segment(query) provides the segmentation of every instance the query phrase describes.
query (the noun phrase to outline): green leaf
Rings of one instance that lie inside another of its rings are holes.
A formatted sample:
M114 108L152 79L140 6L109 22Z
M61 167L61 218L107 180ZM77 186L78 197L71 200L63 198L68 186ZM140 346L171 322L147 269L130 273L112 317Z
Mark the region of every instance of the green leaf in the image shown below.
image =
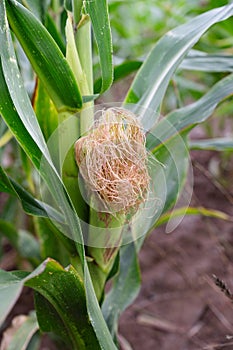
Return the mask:
M95 331L99 341L101 348L101 349L106 350L117 350L117 349L114 343L110 334L107 326L104 320L103 315L99 307L98 301L97 301L92 283L89 282L90 278L91 279L87 264L84 265L84 270L85 284L87 301L88 311L89 316L92 321L92 325Z
M233 142L232 138L229 138L225 137L223 138L204 139L198 140L193 140L189 141L189 148L192 150L205 150L224 151L233 151Z
M76 0L78 1L72 0L73 15L74 17L75 24L79 24L80 21L82 16L83 2L83 0Z
M171 220L181 217L193 215L199 215L220 219L226 221L232 221L232 218L224 212L212 209L201 207L182 207L170 212L168 212L162 215L156 223L152 230L156 227L160 226L166 223Z
M48 31L51 35L59 47L64 56L66 52L65 42L64 44L62 37L58 31L55 23L51 16L48 14L50 13L46 13L45 25Z
M42 258L45 259L48 257L52 258L60 262L65 267L69 262L69 256L64 248L66 247L70 254L75 254L75 247L73 241L69 240L69 238L63 235L53 223L49 220L45 218L34 218L34 222L37 234L39 238Z
M38 310L38 320L41 328L45 331L54 331L56 334L56 323L49 323L49 318L53 319L54 315L63 322L63 327L67 333L73 346L71 350L80 348L91 349L101 349L91 325L89 317L87 313L85 291L83 283L74 268L70 267L66 270L54 260L48 259L29 275L22 274L18 273L14 274L0 270L0 299L5 301L0 304L0 323L1 325L15 303L21 292L24 284L39 292L47 301L47 303L44 308ZM53 310L53 314L43 315L47 310ZM59 327L60 323L58 321L58 335L62 335ZM101 347L107 350L107 347ZM50 305L48 308L48 302Z
M0 220L0 231L1 235L6 237L12 245L13 247L17 249L18 248L19 232L18 232L13 224L4 220Z
M207 54L203 52L195 50L191 50L187 57L180 63L179 69L188 70L208 72L233 72L233 66L232 62L233 60L233 56L230 55L218 54L215 55ZM144 62L139 60L137 61L125 61L121 64L114 67L114 77L113 81L115 82L139 70L143 63ZM101 84L101 78L97 78L95 82L94 87L94 91L99 91ZM189 81L190 84L193 83Z
M0 271L0 301L1 299L0 308L0 326L2 325L6 317L15 303L19 296L23 287L23 284L21 280L12 274L8 272L1 270Z
M24 211L28 214L37 216L42 217L48 217L52 218L56 221L63 222L64 219L62 215L54 209L48 205L40 201L35 198L28 192L11 178L7 176L2 167L0 165L0 190L2 191L18 197L22 204Z
M55 209L45 203L42 202L38 200L32 196L25 190L13 180L12 179L12 184L14 187L14 189L22 203L23 208L25 212L31 215L33 215L41 217L48 217L56 221L57 222L63 222L64 218L62 214Z
M9 130L7 130L4 135L0 138L0 148L4 146L11 140L13 135L12 134Z
M6 0L7 13L10 25L17 37L29 59L35 71L43 83L47 90L56 107L59 111L66 110L77 111L82 105L82 98L74 76L65 58L54 40L46 29L36 17L29 11L15 0Z
M3 192L8 193L12 195L15 195L15 192L10 180L6 174L1 166L0 167L0 191Z
M182 62L180 66L181 69L200 71L209 72L233 72L233 56L231 55L217 54L207 54L203 52L195 50L191 50L189 54Z
M119 272L113 280L112 288L106 297L102 306L102 311L111 333L113 337L116 336L117 330L117 326L120 314L124 311L127 306L129 306L136 297L140 289L141 281L139 266L138 261L137 254L134 243L130 243L120 249L120 261Z
M55 209L44 203L40 201L35 198L28 192L13 180L8 177L0 166L0 189L2 192L6 192L18 197L21 202L23 208L26 213L34 216L39 217L38 220L45 218L53 219L56 223L64 222L64 218L61 213L57 212ZM67 237L60 232L57 227L53 227L53 223L47 223L48 227L47 228L43 227L43 238L45 234L47 238L51 234L56 236L63 244L67 248L70 253L74 254L74 243ZM54 244L54 240L51 244L58 253L58 247L61 242ZM14 235L11 230L7 230L11 237ZM42 228L38 228L40 233L42 234ZM14 245L12 241L10 242ZM49 251L46 249L47 253ZM56 257L55 255L51 257Z
M111 86L113 78L112 48L112 42L110 25L109 18L107 0L94 0L92 1L84 1L84 6L86 13L90 16L96 41L97 43L100 60L100 64L102 73L102 80L101 89L95 93L102 93L108 89Z
M19 230L18 236L19 235L17 247L18 251L21 256L36 262L37 264L41 260L39 243L31 233L25 230Z
M233 55L215 54L208 54L204 52L195 50L190 50L190 51L180 64L179 69L198 71L211 72L233 72ZM113 81L115 82L127 76L132 73L137 71L143 65L143 60L139 60L135 61L125 61L119 65L114 67L114 77ZM97 78L95 82L94 87L94 91L99 91L101 86L101 78Z
M91 102L98 98L99 96L99 94L93 94L95 95L91 95L83 96L83 103L86 103Z
M154 150L154 155L156 159L164 165L164 173L166 181L166 198L162 212L164 213L175 204L179 197L183 188L185 180L187 175L189 164L189 152L184 139L179 135L169 140L165 143L161 144L161 146Z
M2 43L0 71L0 88L1 92L0 97L0 111L12 133L16 136L17 140L25 151L30 157L35 166L39 169L40 165L41 151L45 154L48 159L50 159L45 142L33 110L28 96L26 92L23 88L23 83L16 62L15 54L13 50L13 46L8 25L6 21L6 16L0 16L0 27L5 29L0 32L0 42ZM29 213L41 216L48 215L46 212L47 208L50 211L49 207L42 205L30 195L13 180L8 179L2 168L0 168L0 190L13 194L18 193L21 200L25 211ZM2 12L5 10L2 2L0 4L0 8ZM16 101L14 106L11 97ZM3 65L5 69L3 74ZM11 91L11 96L10 95L9 91ZM8 84L7 87L6 80Z
M35 333L31 339L29 344L28 345L26 350L40 350L41 338L41 336L38 331L37 333Z
M4 220L8 221L12 221L13 222L17 216L18 212L18 201L15 197L11 196L10 195L6 202L5 204L4 202L4 207L1 213L1 218Z
M192 19L187 23L176 28L169 32L162 38L158 42L147 58L136 76L125 100L126 103L137 103L142 106L157 111L161 103L170 80L172 76L188 52L208 29L214 24L224 20L233 15L233 4L231 4L223 7L214 9Z
M205 121L213 112L218 104L224 99L232 94L233 94L233 74L231 74L217 83L200 99L194 103L180 109L174 111L170 113L157 124L152 128L151 132L148 136L147 141L147 147L152 150L173 136L179 131L194 127L197 124ZM157 137L152 136L150 135L156 135Z
M0 16L0 29L1 58L4 63L4 75L0 68L3 79L0 79L1 88L0 101L0 111L10 129L46 182L55 200L63 210L65 221L70 230L70 234L76 243L76 248L80 258L84 274L88 313L93 327L103 350L116 349L105 322L95 295L90 275L85 257L85 254L81 231L80 222L75 212L71 202L62 182L51 160L49 153L38 125L37 120L21 80L19 71L17 67L8 25L7 23L5 10L4 1L0 3L0 10L3 16ZM40 160L42 153L44 157L42 162L44 166L41 166ZM6 78L8 87L5 82Z
M27 316L25 320L22 324L13 335L9 344L7 348L7 350L25 350L30 342L31 339L38 329L38 325L36 316L35 312L31 312L29 316Z
M72 12L72 4L73 0L64 0L64 6L66 10Z
M121 64L117 66L114 67L113 80L113 82L115 82L123 78L136 71L141 67L142 63L143 62L137 61L126 61ZM103 79L99 78L95 81L94 88L94 92L96 93L101 90L101 86L102 80Z
M37 311L38 322L39 322L41 332L45 332L49 333L53 332L58 335L62 340L66 339L67 343L69 345L69 349L72 344L70 344L69 334L64 324L62 319L57 312L53 305L43 296L40 293L36 292L34 294L35 307ZM63 344L62 345L62 349L66 349L65 343Z
M24 282L29 278L33 278L33 276L38 274L45 269L42 263L35 271L30 274L26 272L18 271L10 273L0 269L0 301L1 299L0 308L0 327L1 327L5 319L11 310L18 298L23 288Z
M40 293L50 304L54 310L52 316L48 313L48 304L45 309L40 306L37 310L37 316L40 327L43 331L50 332L52 331L58 335L61 335L61 321L68 336L67 341L72 343L72 349L100 349L96 336L91 326L86 307L86 302L85 291L83 283L80 279L75 269L70 266L68 270L64 270L55 260L49 259L44 262L44 268L43 272L30 279L27 279L25 284ZM54 322L56 314L59 320L58 325L58 329L56 328L57 322ZM54 321L50 322L49 316Z
M8 130L7 126L2 118L0 118L0 137L2 138L3 136Z
M45 13L47 12L49 3L50 0L21 0L22 4L30 10L39 20L43 22L44 21Z
M31 162L22 148L20 148L20 156L22 164L22 167L24 171L24 175L27 185L28 189L33 193L35 192L35 188L32 174L33 170L33 167Z
M67 43L66 48L66 53L67 61L68 61L77 81L79 82L80 92L81 90L82 95L89 95L90 91L90 89L85 71L83 70L80 58L80 55L77 50L76 45L73 26L72 18L69 14L68 16L65 29L66 33L66 39Z
M33 111L30 100L23 86L23 81L18 68L15 55L12 41L6 17L4 15L0 17L0 38L1 50L0 55L1 59L0 70L0 87L1 91L0 98L0 112L14 135L16 134L18 141L26 153L33 155L33 161L38 167L40 163L41 152L46 152L46 145L37 120ZM0 2L0 8L2 14L5 11L4 2ZM36 139L36 143L32 141ZM25 126L27 130L25 133ZM14 104L13 104L12 100L14 100Z
M37 80L37 84L34 93L33 106L41 129L46 140L48 140L51 135L58 125L58 114L53 103L50 98L44 86L38 78Z
M19 252L20 256L30 259L39 261L40 259L39 244L38 242L33 235L28 232L24 230L16 230L15 226L9 222L2 220L0 220L0 233L8 239L15 249Z
M23 79L24 85L29 96L31 100L33 97L35 86L35 73L24 51L16 37L14 35L14 47L16 54L17 58L17 62Z

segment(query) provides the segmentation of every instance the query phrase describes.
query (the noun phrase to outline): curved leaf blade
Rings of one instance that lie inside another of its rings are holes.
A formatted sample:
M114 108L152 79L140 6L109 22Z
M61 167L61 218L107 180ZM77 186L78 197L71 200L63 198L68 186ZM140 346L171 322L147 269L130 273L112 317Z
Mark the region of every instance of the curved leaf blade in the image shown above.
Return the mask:
M34 312L31 312L29 316L25 316L25 320L13 335L9 344L7 348L7 350L19 350L17 349L23 350L27 349L27 346L29 343L34 334L38 331L38 325L36 315Z
M226 137L224 138L202 139L200 140L190 140L189 143L189 148L192 150L204 150L223 151L233 151L233 142L232 138L228 138Z
M194 127L197 124L205 121L213 112L218 104L224 99L229 96L233 94L233 74L231 74L217 83L200 99L192 104L177 110L168 114L168 115L152 128L152 133L159 136L159 138L151 137L149 133L147 140L147 144L148 148L152 150L173 136L178 132Z
M34 69L42 81L55 105L59 111L66 110L76 111L82 107L82 98L74 76L65 58L54 40L46 29L36 17L27 9L15 0L6 0L7 15L10 25L17 37L29 59Z
M233 56L228 54L229 55L219 54L208 54L204 52L195 50L190 50L190 51L180 64L179 69L196 71L211 72L213 73L218 72L233 72ZM114 67L114 77L113 81L115 82L125 77L134 72L138 71L141 66L142 66L143 62L141 59L136 61L126 61ZM95 82L94 87L94 91L98 91L101 86L101 78L97 78Z
M83 283L75 270L72 266L68 270L63 269L61 265L54 260L48 258L43 265L45 270L31 278L27 278L25 284L40 293L49 303L45 309L39 304L37 310L38 321L42 330L48 332L52 331L59 335L61 330L60 323L57 330L56 322L51 323L47 318L51 316L46 312L51 310L51 305L53 308L53 322L55 313L62 323L68 337L67 341L72 343L74 349L84 348L87 349L100 349L96 336L93 330L87 313L85 291ZM37 302L39 302L38 297L37 295Z
M42 22L44 21L44 18L46 13L48 9L49 3L47 0L21 0L21 3L26 7Z
M15 195L14 188L12 186L10 181L8 177L1 166L0 167L0 191L3 192L8 193L12 195Z
M121 64L117 66L114 67L113 80L113 82L115 82L123 78L136 71L141 67L142 63L141 61L126 61ZM101 90L102 79L100 78L99 78L95 81L94 86L94 92L97 93Z
M189 154L188 149L185 145L185 139L182 143L182 139L180 135L177 136L169 140L156 149L155 149L153 153L156 159L164 165L164 173L166 181L166 198L162 212L164 213L175 204L179 197L183 188L187 174L189 165Z
M0 237L2 236L1 235L7 238L11 244L20 254L20 256L39 261L40 259L40 253L39 244L38 242L33 235L26 231L22 230L16 230L15 226L10 222L5 221L0 219Z
M107 295L102 306L102 311L111 333L114 338L117 332L117 327L118 321L120 314L124 311L127 306L129 306L139 293L141 283L141 279L136 249L134 242L120 248L120 263L119 272L113 280L113 285L111 291Z
M233 56L231 55L217 54L207 54L203 52L194 50L191 50L189 54L182 62L180 66L181 69L208 72L233 72Z
M21 280L12 274L3 270L0 270L0 295L1 299L0 308L0 326L2 325L6 317L10 311L17 300L22 290L23 286L23 284Z
M34 92L33 103L33 107L35 111L41 129L46 140L50 139L49 138L57 127L58 125L58 115L57 111L46 90L40 80L41 79L37 79L36 86Z
M48 205L40 201L35 198L21 186L12 179L8 177L0 165L0 190L3 192L8 193L14 196L17 196L21 202L24 210L27 214L42 217L48 218L49 217L53 219L58 222L63 222L64 220L63 216L58 212L54 209Z
M180 217L201 215L206 217L210 217L220 219L226 221L232 221L232 218L227 214L221 211L216 210L203 207L192 207L186 208L181 207L171 212L168 212L161 216L152 229L153 229L166 223L172 219L175 219Z
M27 94L25 90L22 92L18 87L22 86L22 80L17 81L18 80L12 77L16 74L19 76L19 72L18 67L15 67L15 55L12 56L6 55L8 56L0 58L0 111L13 135L17 134L17 139L19 143L26 152L31 154L34 163L39 166L42 150L44 150L46 147L43 137L32 108ZM8 76L9 91L8 88L3 71L3 66L6 67L5 75ZM9 93L10 88L14 99L16 100L15 107ZM9 61L11 57L13 66L11 68L6 66ZM25 125L29 131L25 133ZM1 46L1 53L4 51L3 46ZM39 146L34 142L33 137L39 145ZM25 107L25 101L29 102ZM21 115L22 121L20 120L19 115ZM1 41L1 33L0 35L0 43ZM19 105L18 101L22 101ZM2 64L4 59L4 65ZM16 113L18 109L19 113ZM9 72L10 78L8 75ZM15 84L14 80L16 80Z
M192 19L185 24L180 26L169 32L162 38L158 42L147 58L136 76L125 100L126 103L138 103L138 104L156 111L161 103L172 75L178 67L187 53L207 30L214 24L224 20L233 15L233 4L214 9Z
M37 269L30 274L24 272L18 271L14 273L8 272L0 269L0 300L5 302L0 302L0 327L1 327L5 319L9 313L16 302L23 288L24 284L27 280L27 279L32 278L44 270L44 266L42 263Z
M0 148L4 147L12 138L13 136L12 134L8 129L2 137L0 137Z
M59 47L64 56L65 56L66 52L66 49L65 44L61 35L58 30L54 21L47 11L45 21L45 25L48 31L51 35Z
M233 56L228 54L229 55L221 54L208 54L204 52L195 50L190 50L190 51L180 64L179 69L195 71L210 72L214 73L217 72L233 72ZM115 82L125 77L134 72L137 72L142 65L144 60L138 60L136 61L125 61L118 65L114 67L114 77L113 81ZM98 91L101 86L101 78L97 78L95 82L94 87L94 91Z

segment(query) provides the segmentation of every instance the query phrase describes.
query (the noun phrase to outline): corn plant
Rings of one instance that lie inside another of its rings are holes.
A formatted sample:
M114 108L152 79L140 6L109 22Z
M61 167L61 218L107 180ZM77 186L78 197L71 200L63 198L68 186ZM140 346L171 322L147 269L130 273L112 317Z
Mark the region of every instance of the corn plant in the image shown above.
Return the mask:
M188 175L189 163L189 133L197 124L207 120L221 101L226 100L233 92L232 55L211 55L190 51L200 38L213 25L233 16L233 4L213 9L194 18L169 32L158 41L143 62L126 62L114 69L112 58L112 42L107 2L103 0L84 1L80 0L64 1L0 0L0 75L1 151L0 190L9 194L0 223L1 232L30 264L30 271L15 270L11 272L0 270L0 323L5 327L5 320L18 298L24 285L34 289L35 312L26 317L11 339L7 349L34 349L31 339L39 330L43 333L52 333L61 349L118 349L118 322L120 314L133 302L140 289L140 277L138 254L146 236L157 226L166 223L168 232L174 228L185 214L201 214L228 219L226 214L206 208L188 208L189 199L183 207L176 206ZM160 112L168 85L177 69L187 69L225 72L224 77L213 86L198 100L161 117ZM123 102L115 101L111 104L98 106L94 101L112 86L113 79L122 78L136 69L136 75ZM12 197L17 198L27 216L28 227L22 227L22 211L18 208L21 218L15 226L12 221L17 212ZM92 51L92 40L97 44L101 77L93 77L94 61ZM9 167L5 166L3 161L9 145L14 158ZM105 286L110 279L111 285L107 293ZM227 140L225 147L232 147L232 141Z

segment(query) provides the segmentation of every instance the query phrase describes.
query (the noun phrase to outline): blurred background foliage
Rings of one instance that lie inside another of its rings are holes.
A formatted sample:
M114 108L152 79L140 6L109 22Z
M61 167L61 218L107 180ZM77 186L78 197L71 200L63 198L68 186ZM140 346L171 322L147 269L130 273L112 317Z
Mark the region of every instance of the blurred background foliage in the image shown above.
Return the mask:
M185 22L189 19L210 9L231 3L225 0L214 0L210 1L192 0L187 1L179 0L175 2L173 1L144 0L135 2L131 0L121 1L109 0L110 17L113 37L114 55L120 59L133 59L145 56L152 48L155 42L171 29ZM233 31L232 18L217 25L202 38L201 42L197 44L197 48L209 52L213 52L216 48L223 49L232 49L233 40L232 35Z

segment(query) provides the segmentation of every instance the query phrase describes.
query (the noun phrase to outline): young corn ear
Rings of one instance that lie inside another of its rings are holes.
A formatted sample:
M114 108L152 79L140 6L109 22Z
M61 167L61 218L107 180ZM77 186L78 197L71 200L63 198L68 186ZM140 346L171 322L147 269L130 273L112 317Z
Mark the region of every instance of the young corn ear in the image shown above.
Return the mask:
M89 226L87 250L89 256L94 259L94 263L90 263L89 266L98 299L101 299L105 284L114 262L122 242L123 229L127 219L136 213L139 208L146 200L150 182L150 177L148 171L148 156L145 145L145 135L135 115L131 112L122 108L111 108L101 111L101 114L94 124L92 129L83 137L78 140L75 145L75 154L80 173L84 181L85 187L82 192L86 200L90 206Z
M81 174L87 187L87 197L92 196L92 204L98 212L119 213L123 213L136 212L141 204L146 200L150 179L147 167L147 152L145 146L145 135L141 127L134 114L122 108L110 108L103 111L101 117L96 122L88 134L77 141L75 146L76 160Z

